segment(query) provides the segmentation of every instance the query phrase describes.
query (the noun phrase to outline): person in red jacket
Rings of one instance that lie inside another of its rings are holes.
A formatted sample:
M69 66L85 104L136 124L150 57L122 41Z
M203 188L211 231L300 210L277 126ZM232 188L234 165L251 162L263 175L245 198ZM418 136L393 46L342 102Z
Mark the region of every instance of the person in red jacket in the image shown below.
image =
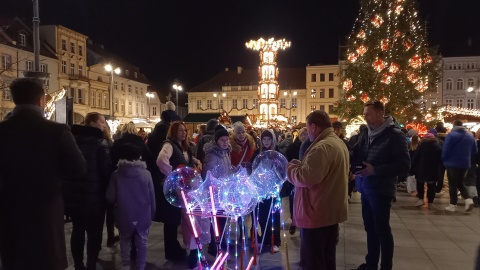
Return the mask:
M236 166L241 164L243 162L248 162L250 161L257 146L253 137L246 133L245 128L241 122L236 122L233 126L233 131L234 129L233 135L230 136L230 145L232 146L231 159L232 166Z

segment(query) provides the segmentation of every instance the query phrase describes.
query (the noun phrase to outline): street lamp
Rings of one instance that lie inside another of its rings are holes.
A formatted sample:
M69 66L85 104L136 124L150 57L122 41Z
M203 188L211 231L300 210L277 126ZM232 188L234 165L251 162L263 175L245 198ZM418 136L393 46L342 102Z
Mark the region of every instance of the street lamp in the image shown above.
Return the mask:
M150 98L154 98L152 97L156 96L152 93L147 92L146 95L148 99L148 122L152 121L150 119Z
M219 112L220 113L221 113L221 109L222 109L223 109L223 105L220 109L220 95L216 93L214 93L213 96L216 97L217 97L217 105ZM226 93L222 93L221 95L224 99L226 97Z
M178 97L178 91L182 91L182 86L180 84L176 83L173 84L173 89L177 90L176 91L176 103L177 101L176 108L176 112L178 116L178 108L179 104Z
M114 118L114 93L113 95L114 88L113 83L114 85L114 74L120 74L121 70L119 67L113 68L111 64L108 64L104 66L104 69L108 72L110 72L111 81L110 88L111 109L111 113L112 121Z

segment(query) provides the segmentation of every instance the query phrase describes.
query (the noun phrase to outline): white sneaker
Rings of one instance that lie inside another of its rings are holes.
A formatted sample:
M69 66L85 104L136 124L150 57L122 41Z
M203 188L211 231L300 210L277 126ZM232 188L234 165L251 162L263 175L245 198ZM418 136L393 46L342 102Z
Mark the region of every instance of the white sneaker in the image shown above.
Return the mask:
M468 212L472 210L474 206L474 203L472 199L470 198L468 199L466 199L465 202L465 211Z
M421 206L425 205L425 204L423 199L419 199L415 206L417 207L421 207Z
M456 212L457 206L458 205L448 204L450 205L446 207L445 210L449 212Z
M278 246L274 245L273 248L274 253L278 253L280 251Z

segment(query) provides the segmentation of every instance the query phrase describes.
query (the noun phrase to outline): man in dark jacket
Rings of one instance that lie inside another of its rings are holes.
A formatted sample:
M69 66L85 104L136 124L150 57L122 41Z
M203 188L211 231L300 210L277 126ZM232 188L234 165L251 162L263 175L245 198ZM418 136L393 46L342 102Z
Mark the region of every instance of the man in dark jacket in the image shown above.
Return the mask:
M383 103L375 101L364 105L364 114L368 129L360 134L359 140L353 150L352 164L356 171L356 180L361 181L360 187L362 206L362 214L367 235L367 244L368 252L366 256L366 263L359 266L357 270L377 270L381 252L381 270L391 270L394 250L394 242L390 224L390 213L391 203L395 193L395 188L398 176L409 172L410 160L405 136L401 131L392 116L384 118L385 111Z
M29 78L22 78L14 81L10 86L11 95L16 106L10 118L0 123L0 181L0 254L4 269L21 269L58 270L67 268L66 249L64 231L64 208L62 192L62 186L64 178L82 177L86 171L86 162L76 144L68 126L50 121L44 118L45 93L41 81Z
M218 124L218 123L217 119L210 119L207 123L206 127L206 131L199 140L197 145L195 157L203 163L205 155L204 146L206 144L214 140L215 128Z

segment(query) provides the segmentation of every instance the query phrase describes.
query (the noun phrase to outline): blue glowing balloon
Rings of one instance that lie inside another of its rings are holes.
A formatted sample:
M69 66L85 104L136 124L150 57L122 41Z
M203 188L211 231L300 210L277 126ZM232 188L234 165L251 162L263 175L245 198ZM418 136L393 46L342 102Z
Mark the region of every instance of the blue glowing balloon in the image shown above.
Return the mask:
M285 181L287 176L286 167L288 162L286 158L280 153L276 151L269 150L261 152L253 161L252 168L253 172L250 176L253 183L257 188L259 200L266 198L278 196L279 191L282 185Z
M257 196L256 187L251 182L245 168L240 168L238 172L229 176L225 181L223 181L219 188L219 201L225 215L236 217L244 216L249 213L254 209L257 202Z
M202 212L202 216L205 217L211 215L213 212L212 204L211 201L210 186L212 187L212 192L214 200L214 204L217 214L220 209L221 211L221 207L218 201L219 187L221 183L219 181L216 177L214 177L211 171L207 171L206 177L204 181L200 185L197 189L189 192L189 195L195 199L196 203L200 208Z
M189 167L183 167L175 170L170 173L165 179L163 189L164 194L167 201L174 206L181 208L185 208L185 206L182 198L181 191L183 190L188 204L190 205L195 202L194 198L188 192L195 190L199 187L202 182L202 178L200 174L193 168Z

